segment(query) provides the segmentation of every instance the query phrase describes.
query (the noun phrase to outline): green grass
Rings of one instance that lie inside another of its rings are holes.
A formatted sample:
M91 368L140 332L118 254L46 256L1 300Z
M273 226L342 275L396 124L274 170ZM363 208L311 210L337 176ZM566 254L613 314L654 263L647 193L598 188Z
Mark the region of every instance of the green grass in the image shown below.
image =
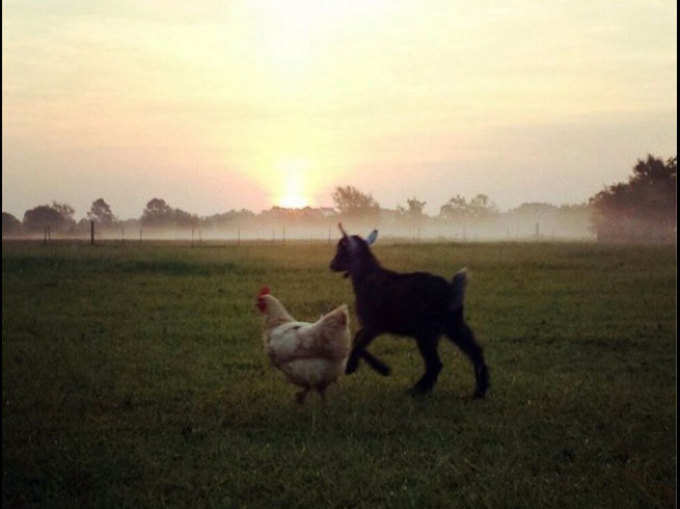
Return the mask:
M552 243L452 244L378 244L374 251L386 266L400 270L427 270L449 277L463 265L470 269L466 313L487 354L492 386L486 401L470 400L474 384L471 367L452 343L442 341L440 349L444 368L432 396L415 401L404 392L420 377L423 365L412 340L383 336L370 349L390 364L394 375L384 379L365 366L330 389L325 409L314 394L303 408L292 402L295 389L268 365L261 345L261 319L254 307L254 295L266 283L298 319L312 320L342 302L354 303L350 283L327 269L334 249L325 243L252 244L194 247L168 244L38 244L11 242L2 247L2 359L3 505L53 507L548 507L673 507L676 489L676 302L677 266L675 248Z

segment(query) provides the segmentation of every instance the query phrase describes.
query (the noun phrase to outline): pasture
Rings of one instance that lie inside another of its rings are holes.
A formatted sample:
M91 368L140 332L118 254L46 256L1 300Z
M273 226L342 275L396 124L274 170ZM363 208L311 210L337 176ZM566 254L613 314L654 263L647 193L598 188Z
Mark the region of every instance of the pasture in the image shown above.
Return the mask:
M382 335L368 348L392 366L392 376L383 379L365 365L329 389L325 408L313 394L302 408L293 402L294 388L269 366L261 345L261 318L254 306L254 296L265 283L297 319L314 320L341 302L354 303L350 282L328 269L334 245L302 242L190 246L168 243L2 243L2 502L5 507L395 507L617 507L673 507L676 488L676 300L677 266L675 246L608 246L584 243L403 244L378 241L374 251L385 267L401 270L426 270L448 277L464 265L470 270L465 312L484 349L492 377L487 400L471 400L474 383L471 365L450 342L441 341L440 352L444 368L432 396L415 400L405 393L423 371L414 341Z

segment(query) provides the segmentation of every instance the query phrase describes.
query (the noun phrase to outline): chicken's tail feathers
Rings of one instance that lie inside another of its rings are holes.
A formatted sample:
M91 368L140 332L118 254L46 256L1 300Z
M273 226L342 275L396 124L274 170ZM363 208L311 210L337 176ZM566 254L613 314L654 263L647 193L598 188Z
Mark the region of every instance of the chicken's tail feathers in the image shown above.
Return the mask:
M343 303L322 317L321 320L325 323L334 325L339 327L343 327L349 325L349 312L347 304Z

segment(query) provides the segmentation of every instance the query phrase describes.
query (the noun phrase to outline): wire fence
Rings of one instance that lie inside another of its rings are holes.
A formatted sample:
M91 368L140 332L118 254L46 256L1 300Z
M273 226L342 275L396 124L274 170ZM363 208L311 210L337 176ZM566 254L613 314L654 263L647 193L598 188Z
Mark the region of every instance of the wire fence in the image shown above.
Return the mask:
M133 229L123 227L118 229L100 228L95 222L91 222L87 231L65 232L57 230L49 226L45 227L42 233L37 232L27 235L12 235L3 233L2 240L31 240L45 243L71 241L91 244L116 242L121 243L174 242L195 246L219 243L239 245L243 243L275 243L282 244L301 241L335 243L340 237L339 232L331 226L327 228L299 228L284 226L260 228L206 229L197 227L171 230L147 229L142 227ZM595 241L595 235L589 232L565 231L553 228L547 230L538 222L527 224L507 225L503 228L487 229L478 229L463 225L446 228L385 228L380 230L381 239L397 242L454 242L515 241Z

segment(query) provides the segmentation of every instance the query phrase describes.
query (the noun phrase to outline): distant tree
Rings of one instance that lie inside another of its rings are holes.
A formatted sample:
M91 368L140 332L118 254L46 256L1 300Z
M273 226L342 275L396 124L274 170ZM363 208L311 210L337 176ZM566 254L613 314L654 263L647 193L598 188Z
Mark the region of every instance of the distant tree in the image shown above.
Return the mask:
M406 211L407 215L412 218L417 219L422 218L424 215L423 211L426 204L426 201L419 201L414 197L407 200L408 207Z
M158 227L167 225L171 222L172 216L172 208L163 199L153 198L147 203L146 207L143 211L141 219L141 223L145 226Z
M90 220L85 217L84 217L79 220L75 226L75 231L81 234L85 233L90 231Z
M65 203L61 203L54 201L52 203L52 208L56 210L63 217L66 222L70 223L74 223L75 221L73 217L75 211L73 207Z
M252 219L256 215L251 211L245 208L238 211L233 209L224 213L208 216L202 219L202 224L209 227L219 228L222 227L232 227L233 223L242 221Z
M194 226L199 224L199 220L197 216L189 213L180 209L174 209L167 204L164 199L154 198L147 203L142 215L141 222L144 226L153 227L187 227Z
M2 212L2 235L13 235L17 234L21 232L21 223L16 217L11 214L6 212Z
M539 217L546 214L554 213L559 209L554 205L543 202L525 202L514 209L510 210L510 214L531 217Z
M332 197L339 212L344 215L354 215L356 216L374 213L378 213L379 209L379 205L370 194L366 194L361 192L352 186L339 187L338 186L332 194Z
M236 217L247 218L251 218L255 216L255 213L251 211L248 209L243 208L239 211L234 211L234 213L238 216Z
M677 225L676 211L677 207L677 156L670 158L666 162L649 154L646 160L638 160L627 183L618 183L608 187L591 198L592 214L591 219L593 228L599 240L666 241L675 238Z
M398 205L396 211L397 219L405 226L412 228L418 228L424 224L427 218L423 211L426 202L418 200L418 199L414 197L407 199L407 206Z
M314 221L323 217L318 209L314 209L310 207L298 208L290 208L277 206L273 206L271 209L262 211L259 216L262 219L270 223L281 223L285 222L290 223L296 223Z
M473 219L483 219L498 214L498 210L495 204L491 201L487 195L483 194L478 194L468 202L462 195L457 195L440 207L440 217L450 220Z
M457 220L470 216L470 211L466 200L462 195L457 195L449 199L445 204L440 207L440 217L450 220Z
M23 226L26 231L32 232L43 231L45 228L50 227L56 229L58 224L59 224L64 220L59 212L48 205L41 205L31 209L27 210L24 215L23 222Z
M55 231L67 231L75 228L75 220L73 219L74 209L70 205L63 203L53 202L52 205L42 205L26 211L24 215L23 222L24 229L31 232L42 231L47 227L51 228Z
M320 208L315 208L307 206L303 208L299 211L299 218L301 221L312 222L319 222L324 220L325 216Z
M195 215L178 208L173 210L172 218L173 222L176 227L193 227L198 225L199 221L198 216Z
M116 217L114 216L108 203L102 198L93 201L90 209L87 213L87 219L105 226L110 226L116 221Z
M495 204L491 202L488 196L484 194L478 194L470 200L468 207L472 216L478 218L485 218L497 214L498 210Z

